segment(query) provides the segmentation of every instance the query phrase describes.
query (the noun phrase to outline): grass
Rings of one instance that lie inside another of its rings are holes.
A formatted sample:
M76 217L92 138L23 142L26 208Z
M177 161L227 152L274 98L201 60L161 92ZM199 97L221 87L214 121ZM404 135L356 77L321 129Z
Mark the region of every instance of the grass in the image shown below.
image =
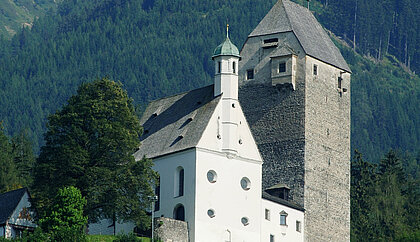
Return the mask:
M87 241L90 242L111 242L117 239L117 236L111 235L88 235L87 237ZM150 238L140 237L138 237L138 241L141 242L149 242L151 241Z

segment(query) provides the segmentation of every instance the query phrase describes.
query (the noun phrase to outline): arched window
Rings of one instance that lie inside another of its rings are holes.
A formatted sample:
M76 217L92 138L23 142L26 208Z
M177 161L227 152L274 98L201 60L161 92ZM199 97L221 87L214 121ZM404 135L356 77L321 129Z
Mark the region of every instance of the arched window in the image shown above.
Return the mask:
M177 204L179 205L175 206L173 214L173 218L177 220L185 221L185 210L183 205L181 204Z
M176 169L174 185L174 196L176 197L183 196L184 194L184 170L181 166Z

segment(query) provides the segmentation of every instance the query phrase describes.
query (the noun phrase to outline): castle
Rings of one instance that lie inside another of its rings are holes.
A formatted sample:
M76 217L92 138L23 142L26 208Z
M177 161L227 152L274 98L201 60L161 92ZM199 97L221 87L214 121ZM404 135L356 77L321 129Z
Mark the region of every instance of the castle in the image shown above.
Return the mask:
M240 52L227 36L226 40L216 48L212 57L215 65L215 84L151 102L145 111L141 120L144 130L141 146L135 154L135 159L141 159L145 156L154 159L154 169L160 174L160 184L157 188L156 217L160 217L161 226L171 225L160 231L163 237L168 236L168 241L271 241L350 241L350 69L328 35L309 10L287 0L279 0L249 36Z

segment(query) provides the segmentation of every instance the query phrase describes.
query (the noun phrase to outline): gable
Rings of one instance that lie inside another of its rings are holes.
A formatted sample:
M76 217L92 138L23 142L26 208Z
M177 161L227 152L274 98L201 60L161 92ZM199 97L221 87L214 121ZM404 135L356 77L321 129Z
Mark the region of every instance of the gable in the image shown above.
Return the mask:
M26 188L23 188L19 189L0 194L0 224L3 224L7 222L12 215L21 200L25 193L27 193L27 189Z
M288 0L279 0L247 38L258 36L287 32L292 31L296 36L306 54L348 72L352 72L338 49L331 40L327 33L308 9Z

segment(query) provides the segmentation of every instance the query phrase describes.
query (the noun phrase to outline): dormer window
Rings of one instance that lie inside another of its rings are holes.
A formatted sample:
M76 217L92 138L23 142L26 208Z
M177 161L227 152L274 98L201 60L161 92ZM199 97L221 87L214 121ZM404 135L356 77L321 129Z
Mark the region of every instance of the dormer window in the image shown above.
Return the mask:
M271 39L266 39L263 41L264 45L263 43L263 48L267 49L268 48L273 48L278 46L278 38L269 38Z
M280 64L279 62L279 67L278 71L279 73L283 73L286 72L286 63L285 62L281 62Z

